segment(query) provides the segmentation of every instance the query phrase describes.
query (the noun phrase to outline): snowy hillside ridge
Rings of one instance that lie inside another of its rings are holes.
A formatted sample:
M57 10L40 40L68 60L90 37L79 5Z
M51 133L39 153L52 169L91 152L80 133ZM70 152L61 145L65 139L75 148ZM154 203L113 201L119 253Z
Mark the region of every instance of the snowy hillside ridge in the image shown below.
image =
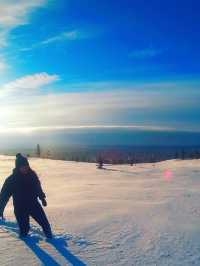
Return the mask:
M44 159L30 158L30 165L38 174L47 196L48 205L46 211L53 228L55 239L51 242L46 240L37 224L31 221L32 225L30 237L24 241L20 240L17 235L18 229L13 213L12 202L10 201L5 212L6 221L0 221L0 251L1 265L70 265L115 266L178 265L182 266L200 265L200 160L173 160L152 164L140 164L136 166L122 165L106 165L104 169L98 169L94 163L84 163ZM5 179L12 172L15 157L0 155L0 185L2 185Z

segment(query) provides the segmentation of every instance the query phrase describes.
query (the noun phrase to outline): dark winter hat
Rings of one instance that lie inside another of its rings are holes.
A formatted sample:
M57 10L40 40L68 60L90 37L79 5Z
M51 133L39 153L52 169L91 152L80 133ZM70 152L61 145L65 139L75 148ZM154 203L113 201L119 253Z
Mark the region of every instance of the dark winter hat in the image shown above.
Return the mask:
M29 163L26 157L25 157L19 153L16 155L16 159L15 164L16 168L18 168L22 166L29 166Z

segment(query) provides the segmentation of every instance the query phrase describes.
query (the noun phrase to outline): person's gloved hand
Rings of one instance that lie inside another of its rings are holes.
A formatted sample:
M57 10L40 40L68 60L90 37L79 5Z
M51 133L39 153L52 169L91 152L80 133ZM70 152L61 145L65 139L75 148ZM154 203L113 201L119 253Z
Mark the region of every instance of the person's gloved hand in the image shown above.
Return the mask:
M42 200L42 204L45 208L47 206L47 202L45 198L43 198Z

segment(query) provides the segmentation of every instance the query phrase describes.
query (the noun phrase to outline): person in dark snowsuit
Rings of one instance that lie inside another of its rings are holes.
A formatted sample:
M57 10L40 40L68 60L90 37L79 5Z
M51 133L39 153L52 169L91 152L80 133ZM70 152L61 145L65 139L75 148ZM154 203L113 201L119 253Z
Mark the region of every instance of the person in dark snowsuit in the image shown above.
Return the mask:
M39 179L36 173L30 168L28 160L20 154L16 154L15 168L11 176L6 179L1 190L0 197L0 217L4 218L3 217L3 213L5 208L8 201L11 196L13 197L14 213L19 226L20 232L20 237L27 237L30 227L29 217L32 217L41 226L47 238L52 238L52 234L50 225L43 209L41 205L38 200L38 197L41 201L43 206L47 206L46 198L45 194L42 189Z

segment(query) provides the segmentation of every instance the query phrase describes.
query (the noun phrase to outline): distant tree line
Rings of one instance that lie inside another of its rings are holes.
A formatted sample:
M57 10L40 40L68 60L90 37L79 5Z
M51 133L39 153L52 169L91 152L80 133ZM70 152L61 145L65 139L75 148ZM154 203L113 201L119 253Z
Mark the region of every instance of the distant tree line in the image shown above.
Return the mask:
M157 152L145 152L147 153L141 152L134 152L126 154L124 153L120 153L119 151L107 152L102 153L95 158L97 158L96 160L99 166L101 169L103 164L130 164L131 166L135 165L139 163L154 163L166 160L175 159L179 160L194 159L200 159L200 150L187 151L183 149L181 151L177 151L173 153L169 153L161 152L163 153Z
M53 159L73 161L80 162L86 162L97 163L98 168L102 168L104 164L129 164L132 166L139 163L153 163L166 160L173 159L178 159L182 160L191 159L200 159L200 147L194 148L186 147L188 148L180 148L178 149L174 148L168 149L170 148L140 148L142 149L134 148L125 149L121 148L111 148L83 149L79 148L75 149L69 149L65 148L61 150L57 149L52 149L41 148L40 144L37 144L34 151L27 154L29 156L35 156L39 158L48 158Z

